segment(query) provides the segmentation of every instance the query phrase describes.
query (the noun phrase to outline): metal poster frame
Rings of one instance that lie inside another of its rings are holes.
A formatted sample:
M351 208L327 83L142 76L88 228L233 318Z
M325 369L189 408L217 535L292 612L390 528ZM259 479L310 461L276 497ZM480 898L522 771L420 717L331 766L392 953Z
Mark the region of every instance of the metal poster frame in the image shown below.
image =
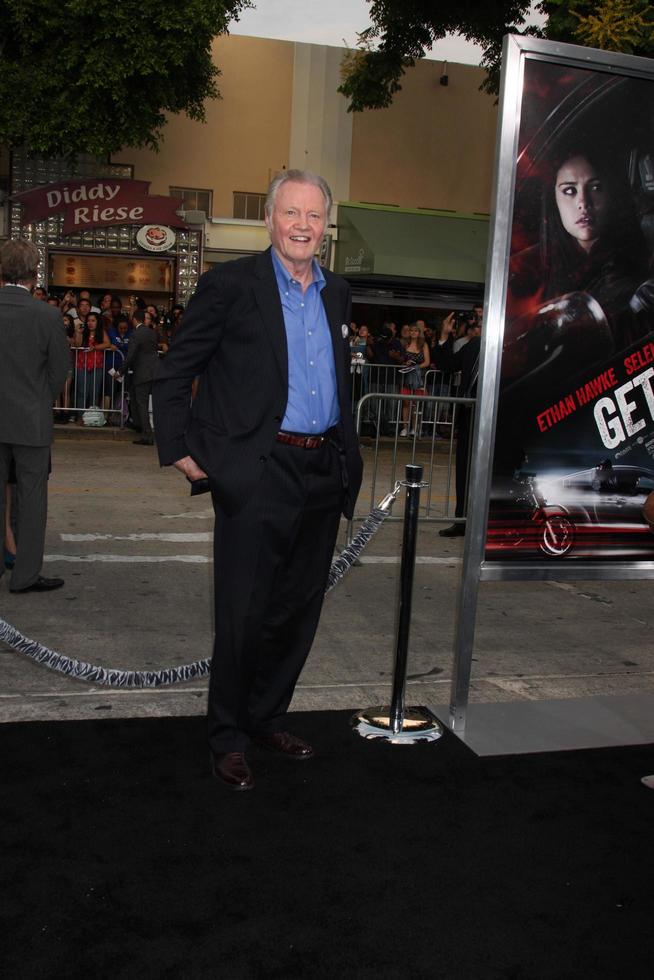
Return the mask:
M469 693L479 585L483 581L594 580L630 580L654 578L654 561L588 560L582 562L511 561L485 560L485 554L499 390L510 253L515 201L518 144L523 102L525 62L529 59L550 62L557 65L654 81L654 60L526 37L509 35L504 40L502 78L497 136L492 217L487 265L489 274L486 291L477 402L473 430L469 485L476 490L469 500L461 579L458 592L449 716L449 728L460 733L464 732Z

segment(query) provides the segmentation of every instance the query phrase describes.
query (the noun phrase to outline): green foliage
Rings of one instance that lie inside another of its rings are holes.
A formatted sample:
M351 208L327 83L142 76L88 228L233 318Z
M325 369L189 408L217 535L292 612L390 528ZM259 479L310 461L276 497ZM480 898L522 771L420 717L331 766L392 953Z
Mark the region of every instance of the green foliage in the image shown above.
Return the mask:
M345 66L344 81L338 90L348 98L350 112L390 105L393 96L401 87L400 80L405 70L448 33L458 32L471 42L481 44L485 50L485 67L491 69L501 52L502 38L506 32L520 33L530 8L530 0L456 0L445 3L432 0L370 0L371 27L358 36L364 51L364 58L357 62L353 59Z
M643 0L543 0L535 7L548 18L544 29L524 28L531 5L528 0L463 0L444 2L433 0L370 0L371 27L359 35L361 57L348 56L343 66L343 82L339 90L349 100L348 111L387 107L401 86L400 81L404 71L447 34L457 32L470 41L481 45L484 51L481 66L488 72L481 88L493 94L499 92L502 40L506 33L536 35L556 40L654 57L654 5Z
M572 39L581 44L602 49L647 56L654 54L654 10L651 4L641 0L603 0L599 3L577 2L570 10L570 14L574 20L571 31Z
M205 120L204 100L219 97L216 81L219 74L211 59L211 42L249 4L247 0L41 0L0 0L2 36L0 43L0 144L28 146L40 156L70 155L81 151L103 156L129 145L157 149L162 139L166 113L186 112L194 120Z

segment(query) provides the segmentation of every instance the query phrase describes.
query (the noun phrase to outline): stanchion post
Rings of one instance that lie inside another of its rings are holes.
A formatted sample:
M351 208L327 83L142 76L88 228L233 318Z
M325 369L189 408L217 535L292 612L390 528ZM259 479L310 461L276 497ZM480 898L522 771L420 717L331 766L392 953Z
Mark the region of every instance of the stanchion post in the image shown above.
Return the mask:
M392 731L396 734L402 731L404 718L406 679L412 603L412 599L416 554L420 496L422 486L423 466L408 464L406 468L406 488L400 578L399 607L394 675L390 717Z
M420 492L425 485L422 481L423 467L416 464L407 464L405 471L405 480L402 485L406 487L400 579L399 602L392 697L392 705L369 708L354 715L350 722L357 733L366 738L381 739L397 744L409 744L424 740L433 741L441 737L443 728L433 714L426 707L405 707L405 694L414 574L416 558Z

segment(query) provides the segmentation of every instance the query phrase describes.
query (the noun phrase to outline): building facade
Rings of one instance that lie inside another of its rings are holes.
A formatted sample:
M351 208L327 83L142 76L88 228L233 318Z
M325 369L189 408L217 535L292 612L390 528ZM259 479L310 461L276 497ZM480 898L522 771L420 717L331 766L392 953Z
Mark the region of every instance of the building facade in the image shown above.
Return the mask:
M322 174L331 185L336 203L323 249L322 260L352 281L356 301L384 317L396 305L412 306L418 309L466 305L483 291L497 111L493 99L479 90L484 72L471 66L448 65L448 85L441 84L442 63L423 60L408 72L390 108L349 114L345 99L337 91L345 48L225 35L214 42L214 58L221 71L221 99L206 104L206 125L181 116L170 117L160 153L126 147L108 162L79 157L73 173L66 161L37 161L21 150L0 154L0 192L12 199L5 213L5 234L27 234L42 248L44 279L50 287L83 286L124 293L128 288L155 302L187 301L200 272L214 264L267 248L268 239L263 220L263 203L270 178L281 169L306 168ZM141 231L148 207L120 225L121 211L115 207L106 224L93 225L91 218L109 214L111 207L83 210L84 201L58 201L58 213L29 213L15 196L37 188L53 190L74 187L103 178L122 185L117 200L129 200L141 181L141 202L174 197L167 248L149 253ZM71 230L71 221L78 211L91 222Z

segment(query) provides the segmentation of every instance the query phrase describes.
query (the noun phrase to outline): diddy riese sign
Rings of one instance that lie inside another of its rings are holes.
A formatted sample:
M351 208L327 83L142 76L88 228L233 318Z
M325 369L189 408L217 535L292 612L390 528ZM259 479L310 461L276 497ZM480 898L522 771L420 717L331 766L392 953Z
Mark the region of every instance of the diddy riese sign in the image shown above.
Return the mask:
M89 178L45 185L14 195L11 199L24 207L23 224L41 221L59 215L64 215L62 233L65 235L100 226L134 224L157 224L186 229L187 223L175 212L182 205L179 199L160 195L148 196L150 182L132 179Z

